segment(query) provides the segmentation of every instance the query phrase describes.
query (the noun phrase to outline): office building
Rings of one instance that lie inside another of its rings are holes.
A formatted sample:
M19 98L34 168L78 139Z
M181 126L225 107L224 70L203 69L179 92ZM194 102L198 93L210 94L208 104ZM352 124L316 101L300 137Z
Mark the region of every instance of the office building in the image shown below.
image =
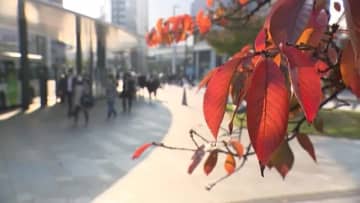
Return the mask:
M130 61L129 63L131 67L127 67L138 72L146 72L147 68L146 60L147 52L147 46L145 40L145 36L148 30L148 0L111 0L111 17L112 23L125 28L137 36L138 43L137 47L129 51Z

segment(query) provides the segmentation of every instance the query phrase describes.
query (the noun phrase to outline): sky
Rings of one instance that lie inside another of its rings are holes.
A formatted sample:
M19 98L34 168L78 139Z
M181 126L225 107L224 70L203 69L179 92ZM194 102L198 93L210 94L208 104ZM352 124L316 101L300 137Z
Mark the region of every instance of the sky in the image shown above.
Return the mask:
M194 0L149 0L149 29L151 29L159 18L166 18L173 15L173 8L176 4L176 14L190 13L191 4ZM110 14L111 0L63 0L65 8L96 18L100 16L102 8L106 8L103 10L107 11L107 15L106 19L110 22ZM330 10L334 15L332 22L337 21L339 14L338 12L334 12L334 8L330 5ZM342 0L331 0L331 4L335 1L339 1L342 7Z
M149 0L149 27L153 27L158 18L172 16L173 12L173 6L175 5L177 6L176 10L176 14L180 14L189 13L191 4L193 0ZM101 10L105 4L105 9L108 13L107 20L110 20L110 8L111 0L63 0L65 8L96 18L100 16Z

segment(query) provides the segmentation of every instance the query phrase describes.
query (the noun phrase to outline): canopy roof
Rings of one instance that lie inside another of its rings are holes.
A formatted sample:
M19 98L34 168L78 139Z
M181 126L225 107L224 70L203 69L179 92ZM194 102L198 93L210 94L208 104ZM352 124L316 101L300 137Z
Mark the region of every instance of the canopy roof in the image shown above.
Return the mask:
M76 16L79 16L81 27L81 34L82 50L85 51L89 49L91 45L94 50L96 49L97 40L97 31L96 27L102 27L103 31L105 34L105 38L107 49L112 52L125 50L136 46L137 42L135 36L124 29L111 24L79 14L54 5L39 1L33 0L25 0L25 9L28 25L28 32L44 36L48 36L56 40L63 42L69 46L76 47ZM17 0L0 0L0 25L9 28L17 29Z

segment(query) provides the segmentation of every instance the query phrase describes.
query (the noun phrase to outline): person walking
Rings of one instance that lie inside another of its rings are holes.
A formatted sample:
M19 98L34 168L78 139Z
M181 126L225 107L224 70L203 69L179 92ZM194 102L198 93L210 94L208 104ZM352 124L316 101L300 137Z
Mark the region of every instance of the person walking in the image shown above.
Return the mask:
M74 74L72 69L70 69L67 76L66 81L66 94L68 106L68 117L71 117L73 114L73 105L74 89L76 78Z
M115 102L117 95L117 82L115 78L111 75L109 75L106 89L107 107L107 117L108 121L109 119L117 117L117 112L115 108Z
M58 98L60 98L60 103L63 104L65 103L66 93L66 83L67 83L65 74L61 74L60 79L58 80L56 88L57 88L56 93Z
M123 112L131 112L132 104L135 95L136 89L136 82L134 77L132 77L131 73L128 72L124 74L123 81L123 87L122 98Z
M39 73L39 88L40 92L41 108L45 108L47 105L47 99L48 95L47 94L48 90L47 85L48 76L47 71L47 67L45 66L41 67L40 66Z
M74 87L74 125L76 126L78 125L79 113L83 111L84 117L84 122L85 126L87 126L89 121L89 108L91 108L92 107L94 102L90 92L90 86L89 82L80 75L76 77L76 79Z
M150 101L152 98L152 94L153 92L155 99L157 95L157 90L160 86L160 81L158 77L154 75L152 75L149 80L147 84L147 87L149 94Z

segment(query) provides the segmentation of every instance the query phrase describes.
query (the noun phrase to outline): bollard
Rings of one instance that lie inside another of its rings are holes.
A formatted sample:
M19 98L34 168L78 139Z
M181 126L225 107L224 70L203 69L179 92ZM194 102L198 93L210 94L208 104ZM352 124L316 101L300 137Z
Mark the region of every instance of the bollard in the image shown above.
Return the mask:
M188 105L187 102L186 89L184 86L183 90L182 103L182 105L187 106Z

